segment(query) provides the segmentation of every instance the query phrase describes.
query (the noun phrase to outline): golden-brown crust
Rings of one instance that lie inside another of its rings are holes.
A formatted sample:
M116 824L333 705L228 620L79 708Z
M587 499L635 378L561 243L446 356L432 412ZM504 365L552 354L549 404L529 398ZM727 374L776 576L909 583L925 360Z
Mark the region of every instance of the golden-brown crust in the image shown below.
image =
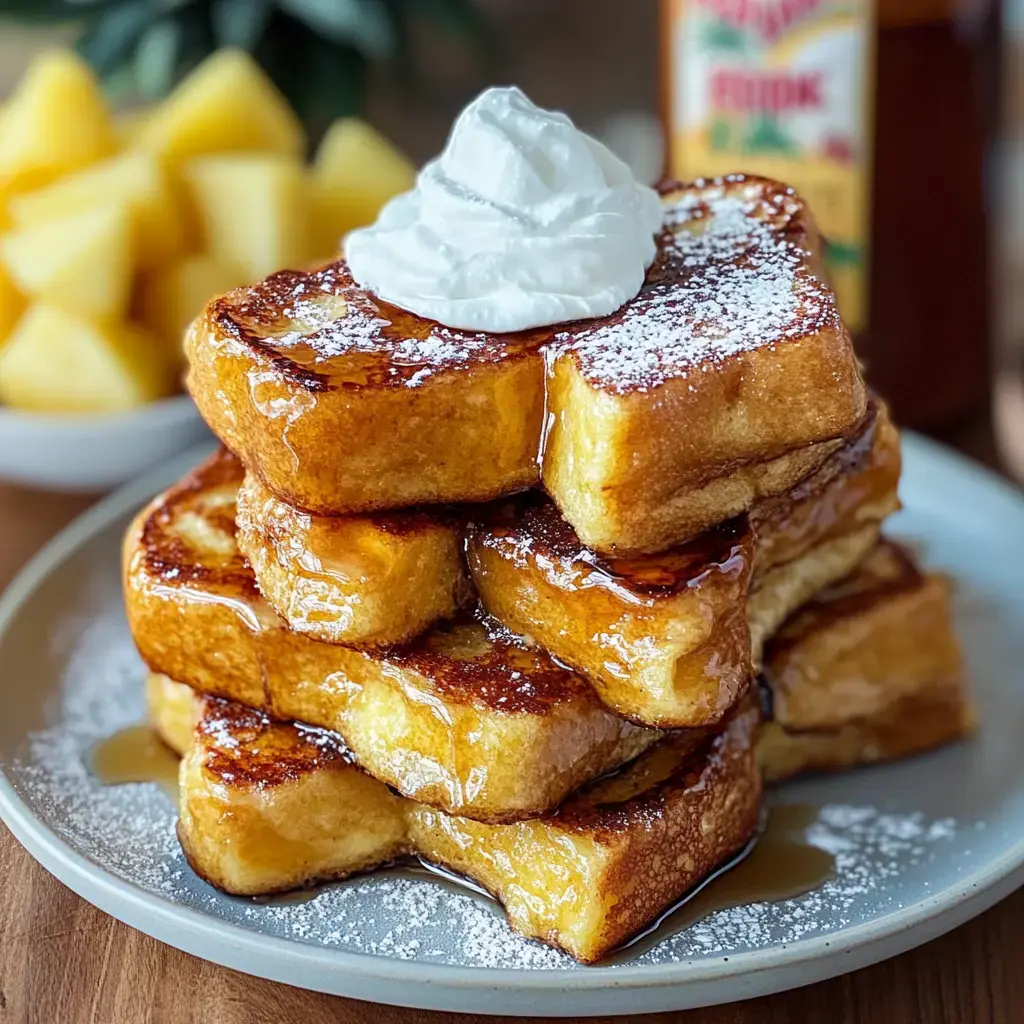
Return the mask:
M962 731L973 716L962 656L956 641L946 580L920 571L904 548L883 539L851 575L823 591L792 616L766 646L762 677L770 694L774 759L791 761L799 771L804 759L809 767L827 767L830 757L839 765L896 756L937 743Z
M898 487L901 470L901 453L899 432L889 418L887 407L877 396L872 396L863 422L854 436L825 460L820 467L789 490L761 501L751 509L750 519L757 538L756 572L761 572L799 557L810 548L828 538L850 532L866 522L880 521L899 508Z
M543 715L574 698L590 704L594 692L580 676L558 665L543 652L529 645L475 607L390 654L390 661L397 666L407 666L429 676L438 693L458 703L514 714ZM480 648L470 658L453 657L447 653L453 634L471 631L467 637L459 636L457 643Z
M748 175L688 185L667 198L674 227L665 233L644 291L612 317L499 337L453 331L395 309L356 289L342 263L307 274L284 272L249 290L231 293L210 306L189 333L190 389L210 426L285 502L320 515L367 511L427 502L487 500L537 484L539 451L546 485L589 546L605 551L648 552L663 549L743 510L760 497L786 489L821 462L864 414L864 390L848 338L836 316L830 291L815 278L818 236L803 202L787 187ZM696 338L674 354L665 379L596 371L595 352L639 335L644 358L622 360L633 368L670 351L644 342L644 332L619 329L630 317L640 318L668 293L668 318ZM719 315L695 277L703 273L675 239L699 235L693 224L737 214L728 203L741 205L737 231L696 261L722 286ZM736 275L755 298L760 294L753 265L763 268L766 289L801 296L791 311L768 301L762 322L748 316L744 332L716 328L749 308L729 283ZM599 434L606 454L600 465L587 463ZM734 354L723 341L741 333L744 341ZM574 387L568 365L587 371Z
M866 393L848 334L835 317L831 298L811 276L819 243L809 212L792 190L764 180L739 175L700 183L683 199L682 219L694 229L702 220L691 216L709 196L721 205L708 231L721 216L724 257L709 260L705 286L683 290L681 316L671 296L657 300L657 315L613 333L596 324L588 335L572 337L549 361L548 408L551 415L543 468L544 484L587 545L602 551L657 552L792 486L818 466L845 439L854 434L866 411ZM747 220L772 222L779 208L789 231L807 239L800 246L770 230L752 237L758 265L787 267L767 273L765 283L744 272L748 240L733 231L737 204L752 211ZM807 335L792 326L805 320L817 328ZM669 373L663 364L668 357L679 373ZM800 309L805 299L812 300L816 311ZM784 310L787 295L797 306Z
M931 679L924 691L899 697L873 714L829 729L813 730L790 730L775 720L762 725L758 748L758 757L766 782L778 782L802 774L840 771L854 766L898 759L924 752L970 735L976 724L975 713L966 691L963 678L957 676L947 679Z
M901 466L899 436L883 404L874 396L855 435L826 458L818 468L789 490L761 501L750 510L749 523L742 515L712 527L685 542L655 554L632 556L605 554L588 548L554 503L538 490L487 505L467 523L467 545L503 551L518 564L541 561L568 586L606 585L628 591L638 599L666 595L698 586L708 573L739 574L750 557L748 533L752 527L756 536L757 565L760 570L792 560L830 537L840 535L869 520L879 520L898 508L897 489Z
M232 337L251 349L255 357L272 365L286 382L310 392L400 387L417 378L461 375L465 370L464 362L484 365L526 358L551 338L550 328L501 335L454 330L385 302L355 284L343 259L311 271L281 270L253 286L234 290L212 301L205 314L209 327L219 334ZM448 364L447 351L458 346L470 357ZM320 308L329 296L326 318Z
M548 499L517 503L513 512L503 511L486 526L470 525L467 540L467 560L474 583L488 610L513 629L526 635L586 677L605 704L627 719L663 728L704 725L719 720L749 680L751 672L751 640L745 614L753 557L753 534L742 517L712 531L690 546L634 563L603 559L571 542L574 534Z
M503 713L541 715L573 699L593 703L593 692L579 676L559 666L477 608L468 607L446 623L386 652L388 660L396 666L408 666L421 674L445 701ZM260 600L259 590L248 563L236 548L228 554L199 550L182 537L180 525L182 515L199 516L210 529L231 538L235 532L234 502L224 499L220 491L237 491L242 471L239 461L225 449L221 449L153 503L140 521L139 543L133 547L135 568L150 578L148 585L212 587L234 601ZM453 636L467 656L454 656L450 653ZM216 503L209 502L211 492L221 496Z
M313 516L288 506L269 491L255 474L247 473L237 496L237 545L247 558L264 597L294 631L322 641L376 651L411 641L438 620L450 618L473 599L461 556L461 512L451 507L346 516Z
M522 358L554 340L571 352L593 385L619 391L652 386L648 381L625 382L603 379L586 372L588 349L574 347L575 338L592 337L596 330L614 330L631 316L642 316L654 300L668 292L680 303L680 317L690 296L708 286L701 279L709 268L675 245L680 223L714 217L713 200L732 194L747 199L751 221L768 225L772 239L792 262L802 262L818 244L816 229L795 190L760 176L735 174L716 182L662 182L658 189L669 211L684 210L683 216L669 221L658 240L658 251L638 295L609 316L506 334L492 334L450 328L388 303L356 285L344 259L310 271L281 270L253 286L237 289L213 300L204 315L210 330L248 346L259 360L269 362L285 381L309 391L397 387L428 374L463 373L466 366ZM787 321L771 323L771 331L758 341L759 346L776 345L830 328L842 329L832 292L803 265L794 272L808 298ZM714 263L717 273L743 272L756 263L760 272L773 254L759 250L756 238L740 238ZM452 360L451 349L464 351L466 357ZM728 279L720 287L728 292Z
M818 589L846 574L875 542L881 520L895 508L899 465L898 437L881 406L872 407L858 434L796 488L796 493L774 499L660 554L631 557L602 555L586 547L552 501L537 492L496 503L467 525L466 555L473 580L488 610L515 630L529 636L561 661L585 675L608 706L631 720L663 728L694 726L718 720L745 686L765 638Z
M329 515L408 507L425 503L486 500L534 484L538 478L537 441L542 426L544 360L538 350L507 345L505 350L473 351L470 369L445 339L402 358L394 357L394 346L322 360L302 338L318 339L349 307L328 289L305 314L286 305L290 314L305 316L305 322L285 319L277 336L255 343L240 323L248 292L229 293L193 323L186 338L190 369L187 383L202 415L220 439L284 501L308 513ZM223 324L238 314L240 322L227 331ZM255 316L266 318L258 302Z
M523 495L492 504L467 523L466 533L468 548L480 547L499 552L517 564L542 562L569 587L602 586L626 590L640 598L665 596L698 586L707 575L718 572L730 577L741 575L750 562L753 540L745 517L737 517L709 529L688 542L655 555L630 558L604 555L587 548L551 499L540 491L530 491Z
M743 352L785 346L825 332L845 333L832 292L811 266L821 242L807 208L795 190L759 176L738 174L692 183L664 182L658 187L668 214L656 255L638 295L608 317L559 326L555 333L556 351L571 358L583 380L598 390L618 394L650 390L691 370L723 364ZM703 232L687 230L690 225L707 224L715 232L717 220L725 225L712 244L702 245ZM793 295L792 308L757 308L758 302ZM631 339L630 334L658 336L657 344ZM681 333L686 343L677 345L675 335ZM746 331L750 338L737 340Z
M748 747L758 715L753 701L747 701L729 716L725 726L681 731L669 734L655 747L641 755L628 768L586 786L551 815L562 828L587 835L600 841L608 841L638 826L636 796L644 797L644 816L648 819L662 815L667 805L681 793L709 782L709 775L722 768L723 750L731 741L739 747ZM711 778L710 785L720 784L719 780ZM744 737L740 742L735 734L742 733Z
M250 597L258 596L256 585L245 559L233 544L235 532L235 505L233 497L245 473L239 461L227 449L221 448L152 503L140 520L139 552L148 574L177 584L193 583L233 590ZM229 540L222 552L213 551L208 547L199 553L181 529L182 516L197 516L208 530ZM225 491L229 500L221 500Z
M758 828L761 803L761 777L756 765L754 741L760 714L751 703L741 704L700 753L681 762L679 771L644 794L641 807L631 815L614 808L598 808L596 835L612 836L616 853L601 887L611 907L598 939L583 960L592 963L635 936L702 879L741 850ZM647 871L636 872L637 865L647 865Z
M231 492L219 476L224 464L215 460L167 495L173 516L159 497L135 520L125 540L126 608L136 645L148 667L208 693L262 709L272 717L301 720L343 733L364 767L406 795L488 821L512 820L548 810L581 784L620 765L656 741L658 733L623 722L602 706L586 682L485 617L468 613L402 647L378 654L319 642L292 632L255 591L251 576L239 586L232 583L240 569L231 550L234 541L202 516L214 494L217 516L230 515ZM222 485L203 491L204 473ZM216 575L215 568L232 565L231 574Z
M386 864L409 853L471 877L505 905L513 928L561 948L585 962L593 962L628 939L747 842L757 826L761 787L754 756L754 732L760 715L754 701L746 700L720 727L668 738L634 763L580 791L553 814L509 825L487 825L398 799L350 764L340 737L303 735L303 727L275 723L246 710L208 701L182 774L180 839L191 864L201 876L229 892L259 894L340 877ZM358 802L360 814L353 818L351 803Z
M338 735L328 730L296 725L285 735L280 726L264 713L221 698L201 698L202 705L196 729L209 749L204 765L207 772L224 784L263 789L294 781L306 773L355 764L356 758Z

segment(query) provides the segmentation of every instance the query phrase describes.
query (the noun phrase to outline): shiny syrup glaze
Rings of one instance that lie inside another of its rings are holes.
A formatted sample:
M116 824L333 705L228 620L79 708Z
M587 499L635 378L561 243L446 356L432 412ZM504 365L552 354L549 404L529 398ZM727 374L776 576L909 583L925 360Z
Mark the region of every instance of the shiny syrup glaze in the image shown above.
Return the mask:
M813 545L854 528L857 513L871 503L894 502L900 471L899 436L874 398L856 435L829 457L820 468L786 494L761 502L746 516L738 516L660 554L628 558L602 555L586 547L551 499L538 490L491 504L467 526L467 544L488 547L516 561L527 560L546 566L548 579L567 590L602 585L647 597L664 596L700 585L710 574L719 573L731 578L744 573L755 557L762 568L798 557Z
M817 820L818 810L807 805L776 805L767 812L765 826L738 853L734 854L636 936L604 957L596 966L609 966L630 962L669 937L683 931L716 912L752 904L795 899L820 887L835 875L835 856L807 842L805 830ZM373 875L388 878L428 879L453 894L469 892L495 903L500 902L473 879L419 857L411 857L393 866L373 871ZM283 907L306 904L335 883L326 883L303 889L253 899L256 903Z
M141 542L131 561L142 571L144 588L170 594L195 588L237 610L246 620L245 628L256 632L286 630L283 622L264 605L249 565L234 544L235 503L228 500L242 473L236 458L222 450L152 504L141 520ZM413 670L421 677L414 683L449 703L468 704L501 712L544 715L559 707L595 708L599 703L592 689L583 679L493 620L471 602L452 620L423 633L410 642L373 656L398 670ZM195 548L181 534L182 517L190 514L205 522L230 546L230 551L212 552ZM334 645L302 638L308 657L323 665L326 676L337 668ZM352 658L349 652L339 651L338 657Z
M233 498L244 472L240 463L234 455L222 448L158 498L150 507L142 520L138 555L148 576L176 586L194 584L237 593L240 598L257 598L259 594L249 566L234 544L236 507ZM194 516L215 531L216 536L230 540L222 553L207 548L198 551L183 534L180 525L183 516Z
M806 209L792 189L756 176L732 175L687 186L667 181L660 188L666 204L666 228L658 240L658 253L639 294L612 316L501 335L451 329L386 303L355 285L343 259L314 271L282 270L254 286L229 293L211 303L205 314L206 328L214 338L231 338L247 347L288 385L313 394L330 390L417 385L440 374L472 372L473 368L524 358L541 357L546 346L572 356L593 386L620 393L654 386L655 380L606 380L593 357L601 336L640 331L653 310L668 305L670 316L687 322L697 335L717 336L713 317L706 322L694 301L703 301L711 284L727 293L730 280L751 278L781 250L789 261L804 264L810 255L803 248L808 239ZM763 248L757 235L699 259L678 241L705 225L714 216L714 202L725 196L742 197L752 227L768 226L771 253ZM805 267L796 271L794 287L804 293L804 301L787 321L764 324L763 337L751 340L751 347L773 345L839 324L832 295ZM711 356L693 362L714 362Z
M581 788L556 810L538 818L556 823L559 829L581 832L601 840L637 824L637 814L645 814L671 794L698 786L710 767L715 765L729 746L750 748L758 715L754 701L746 700L719 726L668 733L658 744L622 768ZM357 764L354 756L338 733L301 724L276 722L264 714L220 698L205 698L197 730L204 738L204 768L227 783L264 788L295 780L307 773Z
M453 506L441 505L428 508L407 508L393 512L357 514L345 516L321 516L299 511L278 498L253 473L247 472L238 499L240 540L248 538L241 546L250 550L256 545L273 553L278 563L290 573L308 580L333 577L343 585L378 572L383 562L382 550L391 540L404 542L403 552L416 551L421 553L420 569L440 565L446 575L460 580L459 546L460 531L465 512ZM457 582L457 600L461 605L469 596Z
M820 886L834 874L834 857L806 841L806 830L817 818L817 810L804 805L779 805L769 810L766 825L750 842L660 916L657 921L602 962L624 962L718 910L754 903L795 898ZM309 772L349 766L353 760L341 738L326 731L276 723L261 714L225 701L207 698L199 728L208 738L206 769L229 784L262 788L292 781ZM635 825L643 809L629 803L640 795L642 805L656 805L670 787L674 789L699 785L702 772L724 735L724 729L693 730L671 737L630 766L585 788L550 817L560 827L606 837ZM411 858L407 865L388 870L388 875L434 878L454 891L465 889L490 898L488 892L470 879L425 861ZM323 886L261 898L257 902L284 906L313 899ZM145 765L130 771L137 781L145 781Z
M251 597L259 595L248 562L236 547L221 556L207 549L196 551L181 534L180 517L191 515L201 518L221 537L234 538L236 531L236 502L234 497L243 481L245 470L236 456L223 447L165 493L144 520L142 527L142 546L148 571L169 581L200 583L236 590ZM458 526L462 513L453 507L439 506L431 509L406 509L385 513L374 513L341 519L359 518L372 528L400 539L438 529L452 529ZM281 512L281 516L266 518L268 543L290 544L294 538L281 534L282 518L297 528L315 532L314 540L328 563L334 553L343 560L346 552L332 549L332 524L340 520L333 517L312 516L290 508L270 495L260 482L254 481L258 494Z
M605 956L596 966L609 966L628 963L666 939L683 931L716 912L751 904L795 899L818 888L835 875L835 856L807 842L805 830L817 820L818 810L807 805L775 805L768 811L763 828L740 851L729 858L639 934ZM385 877L431 880L453 894L469 892L493 902L498 902L487 890L468 877L419 857L380 872ZM281 906L307 903L334 882L308 889L256 898L255 902Z
M488 547L516 560L528 559L553 567L550 576L566 589L578 589L586 586L603 585L615 589L624 588L645 596L667 595L689 587L697 587L709 574L720 573L732 578L742 574L752 557L753 537L746 518L741 516L706 531L690 541L657 555L628 558L601 555L583 545L574 529L562 515L553 501L542 492L532 491L514 498L495 503L467 526L467 543Z
M341 260L311 272L284 270L253 286L231 292L210 304L207 316L214 333L239 340L269 362L284 380L313 393L334 389L398 386L453 367L462 372L466 365L485 365L533 356L551 336L550 328L504 335L454 330L385 302L355 285L345 262Z
M573 701L591 706L597 700L590 685L578 675L503 626L475 605L463 611L452 621L438 626L389 654L388 660L397 667L414 669L428 679L434 691L455 702L464 702L470 694L473 702L506 713L546 714Z
M668 733L658 744L622 768L581 788L556 810L537 818L557 825L558 829L582 833L602 841L638 824L644 816L655 812L670 794L700 786L709 769L713 769L729 747L748 749L753 742L759 712L753 699L747 699L719 726ZM198 731L204 738L204 769L228 783L264 788L295 780L304 774L356 764L355 756L337 733L300 724L275 722L263 713L217 698L205 698Z
M220 698L206 698L196 730L213 741L207 744L204 765L207 771L230 784L263 789L292 781L309 772L355 764L355 758L340 736L328 730L305 725L282 726L263 713Z

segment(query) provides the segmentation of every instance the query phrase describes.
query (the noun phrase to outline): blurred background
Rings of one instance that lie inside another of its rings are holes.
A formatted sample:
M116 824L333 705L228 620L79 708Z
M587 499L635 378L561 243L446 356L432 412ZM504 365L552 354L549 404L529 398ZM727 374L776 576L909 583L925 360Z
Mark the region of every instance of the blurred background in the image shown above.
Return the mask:
M782 178L806 193L828 241L828 268L869 375L903 424L951 441L1024 479L1024 0L455 0L0 0L0 168L0 476L57 488L104 488L200 435L202 429L180 391L180 333L210 296L286 265L328 259L345 231L371 220L387 197L410 186L416 167L440 150L455 113L486 84L517 83L540 105L566 110L579 126L602 138L648 180L747 170Z

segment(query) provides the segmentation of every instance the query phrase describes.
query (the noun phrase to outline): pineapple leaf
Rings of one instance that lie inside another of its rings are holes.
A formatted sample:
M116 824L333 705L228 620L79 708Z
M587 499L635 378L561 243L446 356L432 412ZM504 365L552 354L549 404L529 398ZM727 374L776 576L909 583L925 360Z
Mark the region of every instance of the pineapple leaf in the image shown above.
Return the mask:
M103 10L123 5L127 0L68 0L0 0L0 16L9 16L23 22L34 23L46 23L80 19L92 16Z
M175 19L165 18L151 25L141 37L135 50L134 62L135 84L140 97L147 100L153 100L166 93L176 80L176 71L179 65L183 38L183 26Z
M371 57L386 57L393 53L395 43L391 22L381 0L278 0L279 9L305 24L320 36L336 44L348 44Z
M417 81L413 22L433 21L438 29L477 45L482 60L499 45L488 23L471 0L0 0L0 15L36 23L76 22L84 29L77 48L102 77L107 91L121 98L153 99L167 92L186 73L218 46L231 45L251 52L287 96L316 139L334 117L360 112L365 96L369 61L386 59L410 86Z
M390 61L399 81L406 87L413 86L415 79L414 49L408 16L404 6L405 0L384 0L387 16L390 22L394 41Z
M127 57L123 62L103 76L103 86L108 99L115 103L123 101L135 101L138 97L135 80L134 61L132 57Z
M467 41L477 43L491 38L489 24L476 5L470 0L412 0L412 4L406 0L408 6L414 8L420 16L434 21L442 29Z
M216 41L220 46L233 46L251 52L255 50L268 24L273 7L273 0L212 0L210 8L210 19Z
M258 58L307 126L311 140L315 142L335 117L359 112L362 108L366 90L367 62L365 56L352 46L335 44L319 35L311 28L278 12L275 16L257 51ZM295 53L302 53L302 61L296 61Z
M189 0L165 0L163 1L179 8L174 15L181 23L183 35L175 77L175 81L181 78L198 65L217 47L209 17L209 5L205 2L196 3Z
M152 24L153 10L150 2L125 4L104 11L97 16L77 42L76 47L81 55L92 65L100 76L106 76L129 55L147 28Z

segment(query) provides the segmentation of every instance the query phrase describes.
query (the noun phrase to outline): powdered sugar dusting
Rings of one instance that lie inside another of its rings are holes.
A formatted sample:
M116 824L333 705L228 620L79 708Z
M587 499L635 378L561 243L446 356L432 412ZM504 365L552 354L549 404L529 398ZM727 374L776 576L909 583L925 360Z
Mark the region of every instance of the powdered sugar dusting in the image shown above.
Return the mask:
M171 895L179 888L186 866L175 836L175 812L171 800L154 784L102 787L89 770L89 754L98 741L145 718L141 668L121 616L107 615L82 621L65 621L54 641L56 648L69 647L59 706L50 710L56 724L28 736L26 755L14 765L14 783L30 800L37 812L69 844L92 861L155 892ZM97 593L97 605L109 605L116 593Z
M775 211L762 199L752 199L739 194L721 193L706 199L699 194L686 193L677 205L667 210L667 224L675 229L641 293L617 315L588 329L557 335L564 350L572 351L589 382L613 391L644 390L657 387L669 379L688 376L726 358L808 334L835 317L834 297L806 268L808 254L783 236L769 219Z
M547 349L551 358L569 350L592 385L616 392L653 389L673 378L686 378L727 357L800 338L838 320L833 294L809 269L810 254L786 234L788 224L805 216L802 206L789 190L759 180L733 176L690 186L664 208L665 231L655 261L639 294L610 316L506 335L458 330L413 315L381 301L355 285L343 261L309 275L276 275L249 290L235 313L263 322L269 314L293 328L267 338L281 352L317 372L335 372L330 361L367 361L383 379L417 387L441 371L500 359L517 352Z
M30 735L11 774L15 785L37 814L72 847L108 871L160 897L262 934L354 952L443 964L549 970L583 970L565 954L513 934L495 904L443 880L405 869L382 872L325 888L307 901L255 901L224 896L200 881L187 866L174 835L174 812L170 801L152 784L104 787L89 773L88 756L95 743L145 716L141 689L145 673L135 654L123 617L116 572L104 584L81 597L82 616L68 619L52 643L66 666L58 699L48 708L48 726ZM620 957L606 969L614 970L626 963L656 963L732 954L831 933L903 902L905 881L917 866L945 856L964 831L954 820L887 812L869 806L835 804L824 807L808 834L811 842L836 856L837 875L817 891L794 900L721 911L629 958Z
M300 280L283 299L282 317L296 325L296 329L273 338L275 347L286 354L302 345L314 356L313 366L344 357L383 357L382 367L389 376L400 379L407 386L417 386L441 369L457 367L484 356L500 356L504 347L500 338L482 333L459 331L414 318L382 304L353 285L346 269L338 264L318 272L316 285ZM332 301L325 301L324 293L330 293Z

